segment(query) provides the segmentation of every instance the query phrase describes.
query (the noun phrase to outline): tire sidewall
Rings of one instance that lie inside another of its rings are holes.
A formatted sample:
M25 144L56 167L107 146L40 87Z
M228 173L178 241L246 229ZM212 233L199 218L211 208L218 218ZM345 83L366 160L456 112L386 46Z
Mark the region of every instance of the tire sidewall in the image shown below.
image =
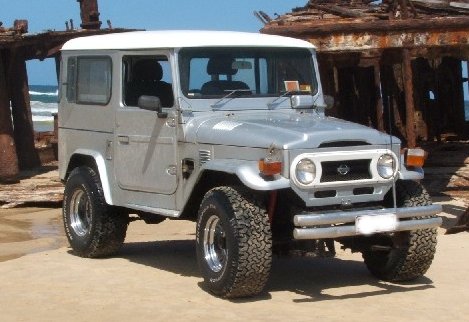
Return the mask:
M204 279L209 288L214 294L221 295L226 293L229 286L233 285L237 268L237 263L239 255L238 236L235 235L235 229L233 228L231 219L234 217L233 210L228 199L224 194L218 191L212 191L203 201L200 208L197 222L196 235L196 249L198 264ZM214 272L209 266L205 258L203 239L204 241L204 229L208 221L213 215L217 216L222 227L225 233L227 253L226 261L222 269L218 272Z
M73 250L79 253L86 251L91 246L98 222L97 218L98 214L102 207L97 201L97 197L99 193L99 190L95 183L93 178L90 174L90 170L83 168L78 168L71 173L69 178L67 181L64 194L63 215L64 226L66 235ZM83 236L77 235L71 225L71 208L72 206L71 201L73 194L78 190L83 191L89 203L91 212L91 218L90 227L87 233Z

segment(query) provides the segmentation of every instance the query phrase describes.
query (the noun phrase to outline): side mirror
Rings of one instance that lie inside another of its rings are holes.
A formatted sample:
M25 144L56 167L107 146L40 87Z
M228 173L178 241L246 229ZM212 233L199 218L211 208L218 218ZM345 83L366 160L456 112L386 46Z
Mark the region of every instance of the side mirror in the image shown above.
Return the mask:
M329 109L333 107L335 102L334 101L334 97L333 97L329 95L324 95L324 102L326 106L327 109Z
M163 113L162 111L162 107L161 102L159 98L155 96L151 96L143 95L139 97L138 102L138 107L145 110L156 111L159 118L163 118L167 117L167 113Z
M291 105L293 109L300 109L311 108L314 104L314 100L312 95L292 95L291 98Z

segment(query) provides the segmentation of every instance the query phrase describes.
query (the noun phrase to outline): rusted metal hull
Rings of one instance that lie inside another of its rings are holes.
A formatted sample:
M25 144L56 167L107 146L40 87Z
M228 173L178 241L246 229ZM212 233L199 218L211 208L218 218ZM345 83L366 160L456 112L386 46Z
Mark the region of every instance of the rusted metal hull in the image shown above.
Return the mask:
M460 138L469 135L465 122L463 84L460 67L461 61L469 60L469 16L461 14L452 8L443 10L445 17L439 16L433 7L430 13L411 6L407 9L406 1L394 3L409 11L399 13L399 8L388 8L385 4L369 6L359 1L348 6L339 1L310 1L305 7L268 22L260 32L301 38L314 44L317 48L323 88L326 94L334 96L338 102L330 114L397 134L407 146L415 146L419 140L440 140L442 132L455 132ZM449 11L460 16L448 16ZM400 19L407 17L413 17L418 13L418 18ZM397 12L402 16L395 19ZM330 3L338 4L326 7Z
M13 28L6 28L0 25L0 181L11 180L17 176L20 169L30 169L38 166L42 163L35 147L35 139L31 111L26 61L33 59L55 58L57 74L59 69L60 59L60 49L65 42L76 37L130 31L122 28L112 29L110 21L108 21L109 29L100 29L99 13L97 0L78 0L80 7L81 25L82 29L74 29L72 20L66 23L66 31L49 31L37 34L28 33L28 20L15 20Z
M301 38L309 41L316 46L319 52L352 51L366 51L399 48L413 48L446 47L457 46L467 51L469 47L469 17L462 17L458 18L438 18L423 20L412 19L408 20L363 22L357 21L345 23L337 21L333 24L329 23L306 23L290 25L267 25L260 31L269 34L276 34Z
M16 147L13 135L13 126L11 118L10 109L9 98L7 94L8 92L7 79L7 73L4 62L5 60L4 55L0 49L0 181L8 181L14 179L19 172L17 156L16 155Z

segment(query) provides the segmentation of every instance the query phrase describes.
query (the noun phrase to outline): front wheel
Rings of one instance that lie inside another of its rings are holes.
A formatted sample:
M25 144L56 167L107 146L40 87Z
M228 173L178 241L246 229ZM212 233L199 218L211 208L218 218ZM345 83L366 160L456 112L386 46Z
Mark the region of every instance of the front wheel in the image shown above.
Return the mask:
M125 239L128 222L128 217L124 214L112 210L112 208L106 204L104 197L100 180L96 172L92 169L88 167L80 167L73 170L70 174L65 186L63 208L63 218L66 235L74 253L82 257L91 257L91 258L108 256L117 252L120 248Z
M385 248L376 250L367 250L363 252L364 261L367 267L372 274L379 278L387 281L396 282L413 280L425 274L429 268L436 252L437 236L437 228L433 228L395 233L393 237L382 237L380 246L386 246ZM430 197L425 189L419 183L412 181L398 181L396 185L397 201L397 207L409 207L431 205ZM386 247L391 249L386 251Z
M228 298L244 297L256 295L262 291L268 279L272 260L272 240L270 226L267 213L248 192L241 188L229 187L219 187L211 190L206 194L199 210L196 232L196 243L197 259L207 288L216 295Z

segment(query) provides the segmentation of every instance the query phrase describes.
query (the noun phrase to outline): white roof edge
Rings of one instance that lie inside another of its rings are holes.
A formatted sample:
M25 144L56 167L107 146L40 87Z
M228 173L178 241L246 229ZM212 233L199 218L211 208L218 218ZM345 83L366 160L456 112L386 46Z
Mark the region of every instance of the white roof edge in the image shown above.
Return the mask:
M287 37L257 33L240 32L232 31L209 31L187 30L167 30L163 31L138 31L81 37L73 39L65 43L61 50L120 50L145 49L196 47L292 47L314 49L315 47L310 43L303 40Z

